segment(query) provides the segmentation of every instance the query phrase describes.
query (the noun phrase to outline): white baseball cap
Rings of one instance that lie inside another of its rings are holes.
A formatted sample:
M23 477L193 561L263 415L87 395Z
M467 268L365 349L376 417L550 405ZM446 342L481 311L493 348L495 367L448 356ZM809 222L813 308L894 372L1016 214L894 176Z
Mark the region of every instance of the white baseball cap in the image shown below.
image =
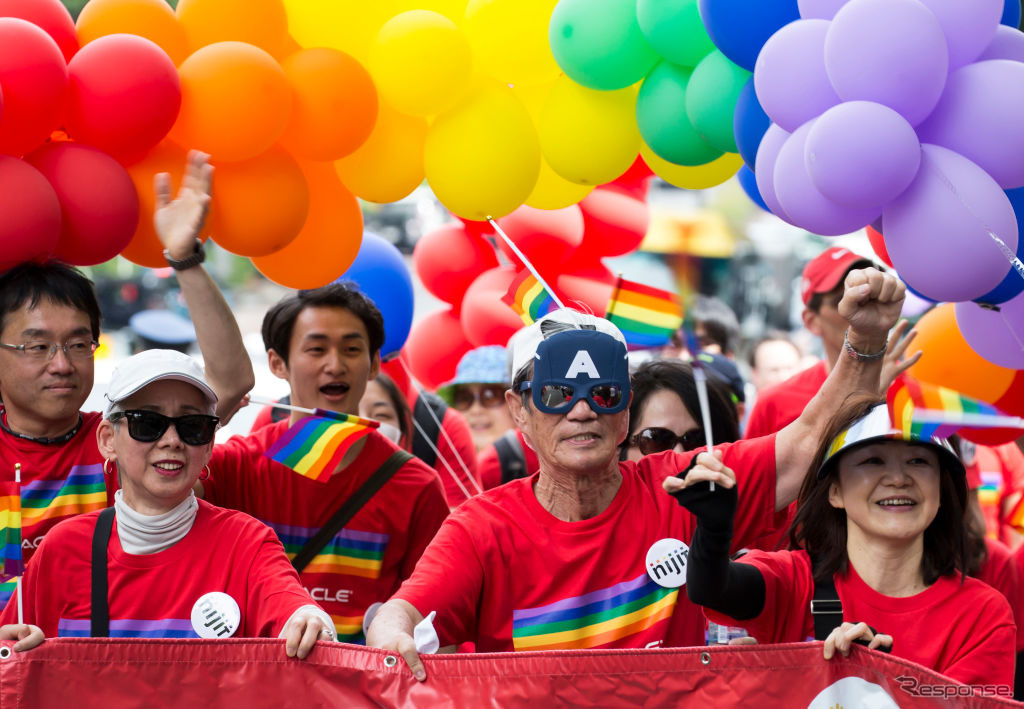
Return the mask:
M192 357L174 350L153 349L139 353L121 362L113 371L105 397L108 401L103 418L109 418L111 414L118 410L118 404L150 384L162 380L168 379L182 381L193 385L202 392L212 410L218 400L217 395L207 382L203 369Z
M607 334L626 346L626 339L619 329L609 321L591 314L567 308L561 308L548 314L514 334L508 344L512 363L511 374L513 379L535 356L539 345L546 339L557 333L569 330L594 330Z

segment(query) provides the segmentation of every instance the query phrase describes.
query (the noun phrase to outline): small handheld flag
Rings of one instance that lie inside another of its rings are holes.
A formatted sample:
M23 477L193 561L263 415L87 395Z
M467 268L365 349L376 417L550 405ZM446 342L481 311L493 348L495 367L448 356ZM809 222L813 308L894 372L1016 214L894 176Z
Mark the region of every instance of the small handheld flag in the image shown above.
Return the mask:
M606 310L606 318L621 330L631 349L652 348L667 344L672 336L683 323L683 312L678 297L673 293L623 279L620 275Z
M325 483L350 447L358 440L380 425L377 421L315 408L315 415L306 417L293 424L263 455L290 468L301 475Z
M0 482L0 545L2 549L3 567L0 573L0 583L22 575L24 568L22 553L20 480ZM20 472L20 464L17 465L16 474Z
M934 437L946 438L962 429L1006 427L1024 428L1024 419L1007 416L991 405L963 395L948 388L915 380L905 375L898 376L887 392L887 403L894 428L900 429L904 434L927 440Z
M555 300L533 273L528 270L524 270L512 281L506 294L502 297L502 301L509 305L521 318L526 326L531 324L558 307Z

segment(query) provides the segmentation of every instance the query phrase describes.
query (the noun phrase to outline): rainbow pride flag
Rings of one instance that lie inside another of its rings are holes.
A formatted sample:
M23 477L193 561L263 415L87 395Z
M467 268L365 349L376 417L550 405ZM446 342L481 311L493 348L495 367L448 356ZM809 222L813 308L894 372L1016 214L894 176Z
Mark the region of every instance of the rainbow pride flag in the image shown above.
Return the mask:
M0 482L0 548L2 552L3 567L0 573L0 583L22 575L24 568L22 553L22 528L20 482L16 481Z
M887 402L893 426L905 435L927 440L934 437L946 438L962 429L997 427L1008 418L992 405L965 396L949 388L918 381L904 374L896 378L887 393Z
M324 483L337 467L347 450L358 440L379 426L379 422L316 408L316 414L301 419L289 428L263 455L294 470L301 475Z
M501 300L507 304L520 316L525 325L529 325L558 307L552 296L529 270L523 270L511 283L508 290Z
M605 317L621 330L632 350L657 347L667 344L673 334L683 324L683 311L678 297L670 292L626 280L620 276L607 307Z

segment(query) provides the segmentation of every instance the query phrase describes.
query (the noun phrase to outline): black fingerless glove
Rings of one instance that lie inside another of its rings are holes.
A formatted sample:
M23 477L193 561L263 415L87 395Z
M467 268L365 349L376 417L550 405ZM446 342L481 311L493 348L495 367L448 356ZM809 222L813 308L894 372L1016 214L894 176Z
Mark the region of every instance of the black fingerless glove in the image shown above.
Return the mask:
M738 502L736 485L728 488L716 484L714 492L710 488L710 483L701 481L672 494L680 504L694 514L699 527L718 536L727 535L726 549L728 552L728 542L731 538L734 520ZM679 473L677 477L684 478L695 465L696 456L687 469Z

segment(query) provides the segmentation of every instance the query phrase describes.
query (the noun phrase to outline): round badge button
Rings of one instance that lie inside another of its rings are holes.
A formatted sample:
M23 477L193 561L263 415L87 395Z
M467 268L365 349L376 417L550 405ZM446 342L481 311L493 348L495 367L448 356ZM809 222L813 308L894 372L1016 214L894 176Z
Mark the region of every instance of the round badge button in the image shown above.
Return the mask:
M210 592L200 597L194 605L191 614L191 625L200 638L213 639L231 637L237 630L240 624L240 610L236 601L228 594L221 592Z
M672 538L664 538L654 543L648 550L646 558L646 570L651 579L661 586L667 588L677 588L683 586L686 581L686 567L689 547L680 540Z

